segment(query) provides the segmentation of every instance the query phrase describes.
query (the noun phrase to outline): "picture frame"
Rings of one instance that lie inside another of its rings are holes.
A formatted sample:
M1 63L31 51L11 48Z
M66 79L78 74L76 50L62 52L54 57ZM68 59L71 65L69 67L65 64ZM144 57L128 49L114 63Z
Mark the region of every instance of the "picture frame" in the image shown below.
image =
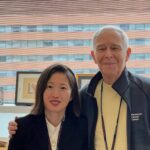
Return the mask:
M94 75L95 74L76 74L77 81L78 85L79 90L80 89L90 82L90 81Z
M15 104L18 105L27 105L31 106L30 105L34 104L35 100L35 95L36 85L39 77L41 73L42 72L33 72L27 71L29 72L22 71L18 71L16 75L16 85L15 100Z

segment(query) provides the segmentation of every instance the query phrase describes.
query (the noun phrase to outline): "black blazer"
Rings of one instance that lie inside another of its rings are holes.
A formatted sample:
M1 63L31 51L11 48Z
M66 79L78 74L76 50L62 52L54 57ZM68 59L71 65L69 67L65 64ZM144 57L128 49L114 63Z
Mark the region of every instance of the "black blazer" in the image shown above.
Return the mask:
M10 139L9 144L8 150L50 150L49 144L49 140L48 131L45 119L45 115L44 114L40 115L31 115L31 114L16 120L18 124L18 129L15 135ZM66 116L64 121L62 127L59 140L58 149L61 150L88 150L88 138L87 133L88 135L87 123L86 119L83 117L77 117L74 115L69 115L71 116Z

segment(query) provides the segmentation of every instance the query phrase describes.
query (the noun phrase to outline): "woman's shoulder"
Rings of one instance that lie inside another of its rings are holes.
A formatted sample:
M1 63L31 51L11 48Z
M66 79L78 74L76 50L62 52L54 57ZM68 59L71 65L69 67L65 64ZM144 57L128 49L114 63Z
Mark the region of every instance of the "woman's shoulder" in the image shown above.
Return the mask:
M17 122L19 126L25 126L33 124L38 120L43 117L41 115L37 115L29 114L27 115L22 117L18 117L15 121Z
M21 117L17 117L16 120L17 122L22 123L23 122L24 123L28 122L34 118L35 118L35 115L29 114Z

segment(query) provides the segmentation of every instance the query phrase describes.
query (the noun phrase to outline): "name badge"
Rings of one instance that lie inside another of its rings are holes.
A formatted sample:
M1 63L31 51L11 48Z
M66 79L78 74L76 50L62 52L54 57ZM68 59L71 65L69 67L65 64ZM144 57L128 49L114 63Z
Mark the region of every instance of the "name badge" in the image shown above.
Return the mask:
M134 121L139 121L141 117L143 114L141 113L132 113L131 116L131 120Z

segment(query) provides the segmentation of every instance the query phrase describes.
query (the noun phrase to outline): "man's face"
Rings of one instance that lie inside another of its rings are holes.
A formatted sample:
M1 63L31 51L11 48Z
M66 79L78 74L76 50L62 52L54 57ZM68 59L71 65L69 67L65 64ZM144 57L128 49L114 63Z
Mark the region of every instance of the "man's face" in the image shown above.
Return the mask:
M98 64L98 66L103 76L103 78L112 78L114 81L117 80L120 75L124 69L127 61L129 57L131 51L130 48L126 49L121 37L120 33L115 31L110 30L108 31L109 30L105 31L96 39L94 43L95 45L95 50L91 52L91 54L96 64Z

